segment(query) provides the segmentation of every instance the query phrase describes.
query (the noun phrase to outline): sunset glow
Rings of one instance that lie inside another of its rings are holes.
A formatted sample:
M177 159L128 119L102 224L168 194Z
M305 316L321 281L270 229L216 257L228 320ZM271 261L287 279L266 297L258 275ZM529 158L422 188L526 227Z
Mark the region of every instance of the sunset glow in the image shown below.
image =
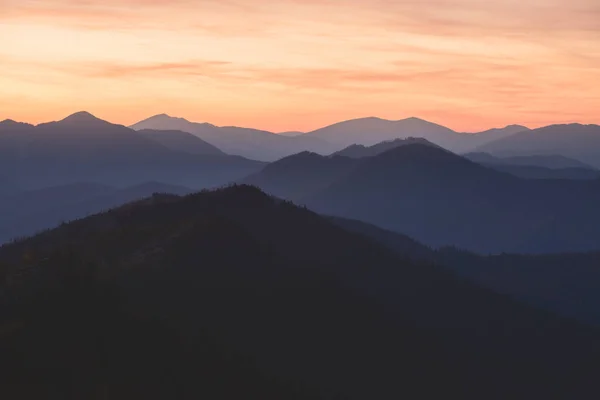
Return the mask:
M0 117L35 123L54 120L84 109L112 122L128 124L162 112L200 122L261 128L274 131L309 130L346 119L373 115L390 119L419 116L461 131L474 131L510 124L523 124L533 127L562 122L600 123L600 3L596 0L277 0L115 0L93 1L43 0L0 0Z

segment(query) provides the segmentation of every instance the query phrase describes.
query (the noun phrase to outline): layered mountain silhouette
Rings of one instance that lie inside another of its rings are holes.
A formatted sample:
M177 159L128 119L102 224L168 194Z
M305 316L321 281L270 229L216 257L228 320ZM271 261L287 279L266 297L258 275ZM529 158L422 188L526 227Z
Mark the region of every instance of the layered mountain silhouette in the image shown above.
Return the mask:
M483 165L524 178L531 179L579 179L590 180L600 178L600 171L582 162L558 155L550 155L546 156L542 155L506 157L505 158L495 157L487 153L467 153L464 157Z
M301 189L310 186L303 181L302 185L294 186L293 182L299 178L287 179L286 169L276 170L277 163L271 164L268 178L259 173L245 181L264 188L268 192L297 201L321 213L361 220L398 232L404 233L428 245L436 247L450 245L482 253L517 252L540 253L547 252L600 250L598 226L600 218L596 205L600 198L600 182L569 180L525 180L482 166L445 150L426 145L414 144L398 147L377 156L360 160L334 182L328 181L325 189L318 191L310 190L303 193ZM295 170L311 169L316 164L314 156L303 165L296 165ZM310 181L315 174L306 174L306 180Z
M111 208L158 193L187 194L193 190L183 187L163 184L155 182L148 182L127 188L119 188L93 183L80 183L34 190L22 191L15 194L0 197L0 207L3 211L0 217L0 245L11 240L35 234L43 230L49 229L69 221L104 211Z
M306 200L326 189L332 184L345 177L359 164L358 160L347 157L337 156L325 157L315 153L303 152L277 161L268 165L259 172L240 181L240 183L258 186L267 192L280 198L291 200L301 203Z
M375 156L395 148L398 147L410 144L422 144L424 145L437 146L427 140L422 138L409 138L405 139L397 139L383 142L370 146L359 145L355 144L347 147L346 148L335 153L332 155L343 156L353 158L361 158Z
M278 134L266 131L234 127L219 127L206 123L194 123L182 118L171 117L165 114L159 114L131 126L136 130L177 130L187 132L195 135L229 154L233 154L264 161L272 161L304 151L309 151L324 155L332 153L353 145L371 146L386 141L393 141L397 139L418 138L424 139L455 152L467 152L483 145L528 129L524 126L514 125L473 134L456 132L446 127L417 118L410 118L394 121L374 117L355 119L334 124L308 133L296 132L286 132Z
M172 150L198 155L219 156L223 156L226 154L216 147L189 133L181 131L142 130L138 131L138 133L143 136L160 144Z
M600 168L600 126L596 125L570 124L566 125L554 125L516 134L512 136L479 147L476 151L487 152L495 156L505 157L509 156L552 155L560 155L571 158L590 165L596 168Z
M356 144L370 146L385 141L394 140L400 138L417 137L424 138L431 142L449 149L454 149L458 147L460 142L464 139L462 135L448 128L417 118L410 118L397 121L392 121L374 117L370 117L341 122L306 134L306 135L323 139L341 148Z
M35 126L11 123L0 124L0 169L6 177L25 189L32 189L83 182L97 183L123 187L141 184L148 181L156 181L199 188L222 185L260 169L262 163L219 153L218 149L199 141L190 142L191 138L183 137L180 132L174 132L161 134L139 133L126 127L101 120L86 112L71 115L63 120ZM200 149L204 149L204 154L199 154Z
M496 129L474 134L460 133L443 126L418 118L410 118L394 121L373 117L341 122L306 134L321 138L342 148L356 144L368 146L372 146L381 142L407 138L421 138L455 152L465 152L482 145L527 129L521 126L513 125L500 129Z
M595 169L591 165L566 157L559 155L532 155L524 156L502 157L495 157L488 153L466 153L464 157L481 164L495 164L519 166L533 166L554 169L568 169L572 168L589 169Z
M112 399L161 398L361 399L434 398L449 396L465 399L591 398L598 394L596 381L599 364L599 332L478 287L433 264L412 262L360 235L349 232L312 212L267 196L254 188L244 186L184 197L159 195L81 220L0 249L0 314L2 387L5 396L25 399L105 396Z
M513 135L521 132L525 132L530 130L529 128L521 125L509 125L503 128L495 128L491 129L481 132L469 134L468 139L468 144L464 146L467 148L474 149L489 143L509 137Z
M305 135L288 136L260 130L235 127L218 127L212 124L191 122L181 118L171 117L165 114L160 114L133 125L131 128L138 131L147 129L156 130L177 130L190 133L215 146L227 153L243 156L254 160L271 161L303 151L312 151L330 153L336 149L325 141L318 138Z

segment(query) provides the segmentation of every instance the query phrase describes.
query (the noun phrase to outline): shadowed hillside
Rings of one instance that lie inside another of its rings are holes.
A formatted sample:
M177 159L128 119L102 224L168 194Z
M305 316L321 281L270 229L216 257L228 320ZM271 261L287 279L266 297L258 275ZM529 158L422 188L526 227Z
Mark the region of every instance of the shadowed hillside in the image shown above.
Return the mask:
M183 197L160 195L94 216L0 249L1 292L0 347L4 398L137 398L376 399L457 397L479 399L584 397L596 393L599 333L478 288L432 265L413 263L358 235L351 234L308 211L266 196L256 189L244 186Z

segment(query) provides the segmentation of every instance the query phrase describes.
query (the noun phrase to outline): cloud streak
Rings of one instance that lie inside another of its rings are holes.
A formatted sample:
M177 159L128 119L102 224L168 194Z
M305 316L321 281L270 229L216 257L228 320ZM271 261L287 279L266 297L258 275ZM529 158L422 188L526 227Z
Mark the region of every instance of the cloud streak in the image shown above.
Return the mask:
M101 1L44 0L0 0L0 37L7 38L0 49L0 102L3 116L38 122L52 113L87 104L119 122L126 122L123 109L132 115L163 111L224 124L252 125L273 130L310 129L327 122L369 114L392 118L417 115L448 123L461 130L473 130L506 123L545 123L577 117L583 122L599 122L596 111L600 106L600 4L595 0L343 0L224 0L107 0ZM235 113L236 122L221 119ZM177 109L159 110L167 104Z

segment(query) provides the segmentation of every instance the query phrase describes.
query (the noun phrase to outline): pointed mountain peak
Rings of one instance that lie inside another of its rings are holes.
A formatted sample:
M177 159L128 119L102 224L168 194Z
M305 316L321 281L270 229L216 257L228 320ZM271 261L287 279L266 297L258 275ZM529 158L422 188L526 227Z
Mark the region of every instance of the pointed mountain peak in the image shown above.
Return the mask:
M96 117L90 113L85 111L81 111L73 114L60 121L60 122L75 123L85 123L106 122Z

